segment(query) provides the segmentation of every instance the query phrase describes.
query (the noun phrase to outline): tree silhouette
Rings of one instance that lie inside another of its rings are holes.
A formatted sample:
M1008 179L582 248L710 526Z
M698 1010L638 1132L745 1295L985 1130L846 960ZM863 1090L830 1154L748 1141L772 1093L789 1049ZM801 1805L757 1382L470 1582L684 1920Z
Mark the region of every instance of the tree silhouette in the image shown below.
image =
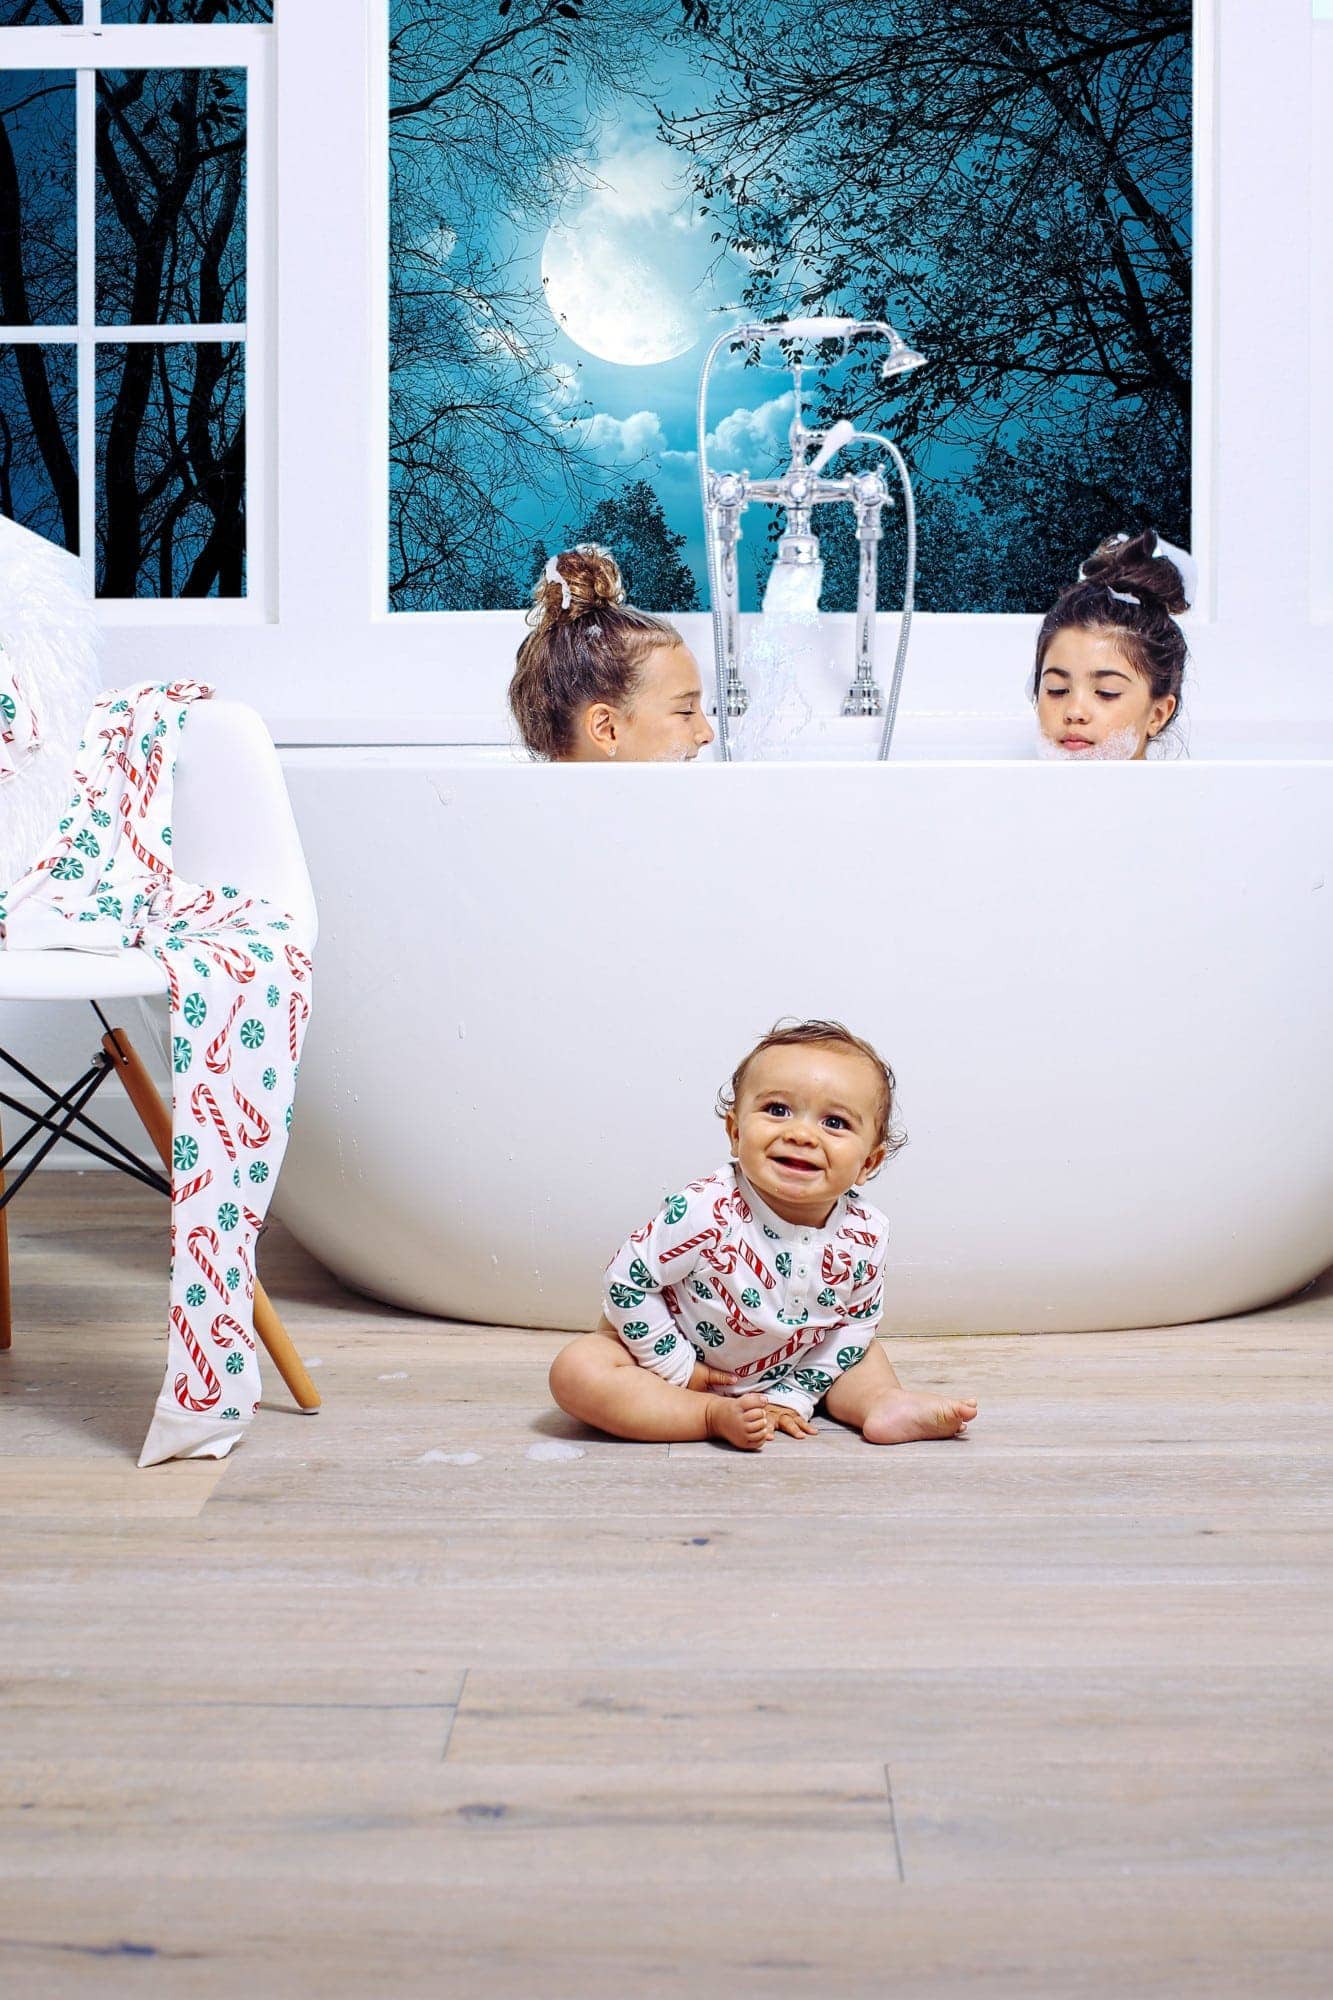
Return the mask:
M671 530L653 488L644 480L636 480L596 503L581 529L569 532L565 546L591 541L609 549L619 566L628 602L646 610L677 614L701 609L693 573L677 554L688 538Z
M625 88L642 82L662 26L663 0L394 0L391 17L390 489L390 601L400 610L468 608L489 602L502 577L522 571L534 499L551 522L585 508L611 476L582 440L578 424L591 408L551 359L555 325L518 245L557 214L563 201L597 181L586 160L597 121Z
M6 325L27 327L72 322L76 312L74 85L70 73L14 73L4 79L0 108L0 312ZM75 446L76 384L70 349L17 342L9 349L0 382L0 484L5 512L79 552L78 489Z
M890 427L934 478L952 485L955 510L988 545L981 560L958 544L953 561L923 550L923 602L936 609L1028 610L1044 605L1102 533L1150 519L1178 541L1189 540L1191 270L1190 5L1174 0L935 0L925 10L904 0L825 0L816 37L801 31L809 12L792 0L733 0L687 30L715 90L708 106L663 124L663 135L688 151L723 240L751 265L745 302L760 317L827 311L893 319L931 359L887 405L870 350L852 363L837 411Z
M272 21L274 0L103 0L103 23L158 24L211 24L265 22Z
M98 78L96 141L99 187L98 312L102 323L223 322L244 317L243 199L246 139L242 80L227 71L104 71ZM99 591L106 596L243 594L245 511L244 353L241 344L133 342L99 354Z
M222 323L244 320L244 208L246 131L243 75L228 70L157 70L99 73L96 102L97 230L96 311L102 326ZM98 590L104 596L243 594L245 556L245 355L242 343L133 341L99 344L96 357ZM35 327L74 320L73 127L63 152L31 115L40 99L73 101L71 77L55 78L34 73L24 94L10 86L0 112L0 304L9 323ZM0 371L0 497L5 507L78 549L76 382L69 348L15 343Z

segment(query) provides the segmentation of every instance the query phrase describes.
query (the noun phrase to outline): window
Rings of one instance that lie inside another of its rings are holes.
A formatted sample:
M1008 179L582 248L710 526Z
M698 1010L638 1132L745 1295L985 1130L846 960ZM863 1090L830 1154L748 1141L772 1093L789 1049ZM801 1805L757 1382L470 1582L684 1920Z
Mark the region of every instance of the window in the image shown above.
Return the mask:
M271 589L264 535L268 455L252 441L265 433L265 217L250 199L264 180L262 107L270 36L271 0L87 0L82 10L51 0L48 7L10 6L0 49L0 498L6 512L88 558L107 616L156 616L262 618Z
M698 370L712 337L736 321L815 313L889 318L932 365L886 388L874 344L862 341L833 374L805 378L807 423L849 413L904 444L924 515L917 600L927 612L1028 612L1044 608L1103 534L1147 518L1182 545L1191 542L1193 5L1182 0L1142 11L1120 4L922 11L893 0L826 0L815 35L803 0L737 0L615 10L581 0L554 7L480 0L390 0L390 602L401 611L523 606L549 548L591 538L615 547L634 601L676 614L707 604L695 428ZM768 475L787 462L792 378L751 351L718 357L710 393L711 463ZM826 609L853 609L858 562L850 509L820 515ZM741 547L744 606L756 604L776 546L775 510L753 509ZM881 567L882 603L893 603L900 575L899 516Z

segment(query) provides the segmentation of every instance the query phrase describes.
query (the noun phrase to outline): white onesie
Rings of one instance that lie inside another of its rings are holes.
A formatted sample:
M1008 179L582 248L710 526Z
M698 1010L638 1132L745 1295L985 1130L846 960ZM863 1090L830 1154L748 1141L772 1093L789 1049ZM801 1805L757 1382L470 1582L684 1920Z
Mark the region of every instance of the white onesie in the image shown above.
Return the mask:
M839 1199L822 1227L788 1222L770 1210L733 1162L669 1198L653 1220L634 1232L607 1267L606 1315L635 1359L680 1386L688 1383L696 1358L739 1377L729 1394L756 1390L808 1418L837 1376L860 1361L882 1314L887 1221L854 1187Z

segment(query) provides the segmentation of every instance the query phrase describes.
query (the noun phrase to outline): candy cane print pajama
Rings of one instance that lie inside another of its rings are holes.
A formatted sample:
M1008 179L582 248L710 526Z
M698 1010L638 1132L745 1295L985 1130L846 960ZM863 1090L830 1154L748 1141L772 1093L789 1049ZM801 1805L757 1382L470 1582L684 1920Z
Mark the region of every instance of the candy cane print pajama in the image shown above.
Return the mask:
M822 1228L786 1221L770 1210L733 1162L668 1199L655 1217L632 1234L607 1267L605 1314L636 1361L681 1386L688 1384L696 1359L739 1377L728 1393L758 1392L808 1418L838 1376L860 1361L882 1315L887 1219L854 1188L840 1198Z
M224 1456L242 1435L259 1402L260 1384L253 1323L255 1246L287 1142L302 1037L309 1012L310 958L289 915L229 884L201 888L184 881L171 865L171 806L177 746L191 704L212 692L197 683L135 687L101 696L89 718L75 771L76 788L55 835L32 870L0 897L0 932L10 946L38 938L102 948L143 947L159 959L169 982L173 1084L171 1280L166 1375L139 1463L146 1466L176 1456Z

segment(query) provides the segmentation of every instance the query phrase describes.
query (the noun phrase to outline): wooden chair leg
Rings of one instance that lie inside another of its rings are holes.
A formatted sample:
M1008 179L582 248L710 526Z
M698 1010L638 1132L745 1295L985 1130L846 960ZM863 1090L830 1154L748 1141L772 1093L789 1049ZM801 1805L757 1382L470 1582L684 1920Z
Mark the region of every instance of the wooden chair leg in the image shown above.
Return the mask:
M172 1119L150 1076L123 1029L111 1029L101 1041L169 1176L172 1169ZM282 1322L262 1286L256 1278L254 1298L254 1327L297 1404L303 1411L314 1412L322 1402Z
M7 1350L11 1347L12 1335L11 1303L6 1208L0 1208L0 1351ZM4 1191L5 1183L3 1167L0 1167L0 1196ZM0 1130L0 1153L3 1153L3 1136Z

